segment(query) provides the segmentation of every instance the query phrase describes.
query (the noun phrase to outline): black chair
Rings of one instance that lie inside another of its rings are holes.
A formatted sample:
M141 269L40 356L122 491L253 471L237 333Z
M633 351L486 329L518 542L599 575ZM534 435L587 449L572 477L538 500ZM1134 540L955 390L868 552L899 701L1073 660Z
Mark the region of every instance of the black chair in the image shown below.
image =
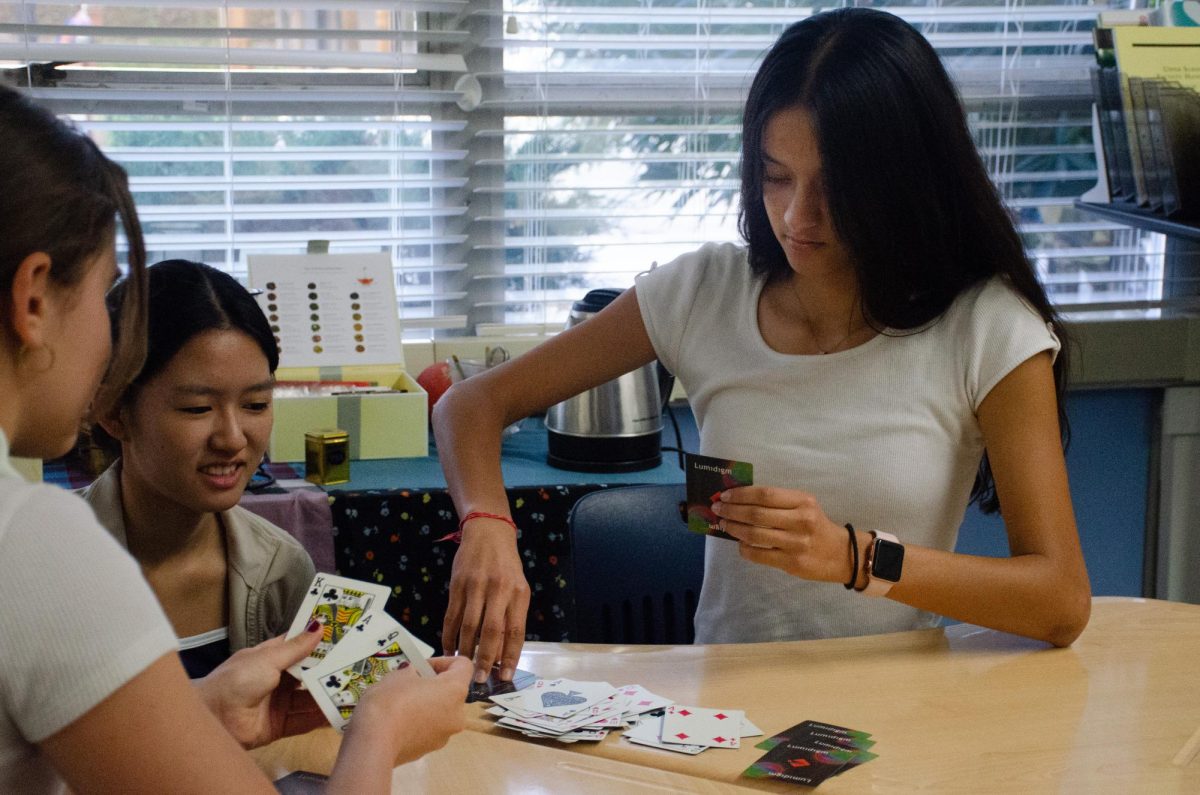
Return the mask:
M685 498L684 484L627 486L595 491L577 500L568 517L575 596L575 632L571 639L577 642L639 644L681 644L694 642L693 620L703 575L704 537L687 530L679 509Z

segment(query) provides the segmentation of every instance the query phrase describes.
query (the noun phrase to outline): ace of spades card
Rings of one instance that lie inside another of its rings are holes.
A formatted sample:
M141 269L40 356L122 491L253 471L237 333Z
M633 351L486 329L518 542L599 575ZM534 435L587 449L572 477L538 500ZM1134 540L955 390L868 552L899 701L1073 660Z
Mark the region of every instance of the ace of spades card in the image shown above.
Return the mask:
M607 682L583 682L566 679L540 680L532 686L512 695L517 696L516 701L525 708L536 713L556 718L564 718L582 711L615 694L616 689ZM498 704L500 699L493 698Z
M350 638L340 645L320 664L303 672L301 679L317 704L335 729L343 731L352 718L354 710L365 691L389 673L411 666L422 676L431 677L436 676L413 637L400 625L384 613L379 613L370 633Z
M288 669L293 676L300 678L303 672L321 663L352 627L358 623L375 608L381 610L390 594L390 588L385 585L365 582L318 572L311 584L286 636L289 640L303 632L311 619L315 619L322 624L322 640L308 658Z

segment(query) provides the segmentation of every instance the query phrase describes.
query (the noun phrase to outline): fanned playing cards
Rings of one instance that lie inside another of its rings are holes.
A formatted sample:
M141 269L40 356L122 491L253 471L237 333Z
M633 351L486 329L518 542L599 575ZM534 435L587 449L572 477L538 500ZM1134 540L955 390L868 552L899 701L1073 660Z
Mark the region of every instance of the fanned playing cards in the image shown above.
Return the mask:
M317 620L322 626L322 641L307 659L287 670L298 679L304 671L321 663L352 627L377 608L380 612L390 593L390 588L385 585L360 581L334 575L318 573L314 578L286 636L289 640L303 632L311 620Z
M390 592L387 586L317 573L286 637L293 637L304 631L311 620L317 620L322 626L322 641L310 656L289 671L299 678L334 728L344 730L364 692L389 673L411 667L421 676L435 676L427 660L435 650L413 636L383 609Z

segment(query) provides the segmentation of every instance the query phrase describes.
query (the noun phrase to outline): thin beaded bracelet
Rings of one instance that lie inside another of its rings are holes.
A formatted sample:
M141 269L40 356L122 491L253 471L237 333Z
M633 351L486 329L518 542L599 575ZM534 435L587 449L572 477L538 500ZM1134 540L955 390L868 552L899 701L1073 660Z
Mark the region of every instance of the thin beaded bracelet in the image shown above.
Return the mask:
M472 511L467 514L460 520L457 531L448 534L436 540L435 542L448 541L452 541L457 544L461 544L463 531L465 524L472 519L481 518L487 518L499 520L509 525L517 533L517 527L513 519L505 516L488 512L478 511Z
M857 540L855 531L852 524L846 522L845 527L849 534L850 544L852 555L852 562L850 578L843 586L848 590L853 589L857 578L859 563L859 553Z
M862 587L855 587L854 590L859 593L866 591L870 581L870 573L872 569L874 550L874 541L878 536L876 530L871 530L869 533L871 537L871 542L864 552L864 557L863 568L867 575L867 580Z

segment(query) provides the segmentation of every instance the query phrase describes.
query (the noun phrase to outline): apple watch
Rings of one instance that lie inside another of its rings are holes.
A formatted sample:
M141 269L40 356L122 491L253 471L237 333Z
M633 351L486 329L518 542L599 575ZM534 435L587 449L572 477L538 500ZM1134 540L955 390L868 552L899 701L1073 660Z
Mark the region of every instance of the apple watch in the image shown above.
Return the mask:
M904 546L898 542L896 536L885 532L872 530L873 541L868 547L865 567L868 575L868 581L862 592L870 596L884 596L901 577L904 557Z

